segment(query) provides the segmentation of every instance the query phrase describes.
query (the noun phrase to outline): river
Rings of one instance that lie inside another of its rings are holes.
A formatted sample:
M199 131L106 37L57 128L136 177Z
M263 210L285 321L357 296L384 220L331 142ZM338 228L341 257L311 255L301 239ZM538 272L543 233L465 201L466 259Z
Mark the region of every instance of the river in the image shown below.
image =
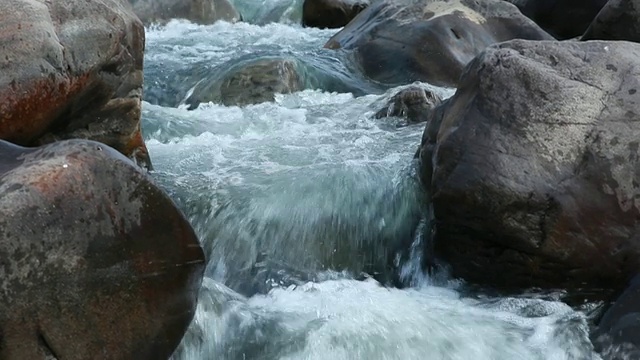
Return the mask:
M143 130L155 169L152 175L184 211L198 233L209 260L194 322L174 355L173 360L231 359L431 359L435 360L598 359L588 338L589 306L574 309L559 301L562 292L529 293L508 297L474 293L461 280L449 278L445 269L429 276L421 271L429 229L426 197L418 183L413 156L419 144L425 124L399 126L400 119L371 117L397 89L388 89L360 78L341 55L321 47L337 31L300 28L300 1L243 0L236 3L248 23L217 23L206 27L176 20L163 27L147 29ZM207 103L189 111L183 101L195 84L206 76L221 74L246 61L271 57L293 59L302 73L306 90L276 97L276 101L243 107L229 107ZM452 96L454 89L431 88L444 97Z

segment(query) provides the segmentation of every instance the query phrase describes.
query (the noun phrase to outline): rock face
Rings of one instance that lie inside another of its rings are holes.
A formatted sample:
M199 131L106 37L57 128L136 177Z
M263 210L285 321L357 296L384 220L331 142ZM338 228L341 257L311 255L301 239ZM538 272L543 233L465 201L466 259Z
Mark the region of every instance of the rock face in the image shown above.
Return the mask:
M0 140L0 310L0 358L8 360L37 359L167 359L178 345L193 316L204 267L203 252L192 228L168 197L151 182L145 174L122 155L100 143L83 140L67 140L37 148L23 148Z
M581 40L624 40L636 42L640 42L640 0L610 0L593 21L583 36Z
M606 0L506 0L518 6L522 13L533 20L545 30L558 39L568 39L581 36L589 26L598 13L608 1Z
M553 39L530 20L521 14L515 6L500 0L429 0L415 5L405 6L384 2L372 4L342 30L328 41L325 47L336 49L341 48L352 52L356 62L366 76L376 81L391 85L399 85L416 81L427 82L435 85L455 87L466 64L487 46L495 43L517 38L541 40L539 39Z
M302 82L297 71L295 62L290 60L276 59L262 59L243 65L224 76L222 80L218 80L216 74L211 77L200 82L186 101L190 109L195 109L200 103L207 102L221 103L227 106L242 106L270 101L274 101L274 95L278 93L291 93L302 89Z
M511 41L488 48L469 65L456 94L436 110L425 132L420 154L422 180L431 190L436 227L433 243L435 254L450 264L454 274L474 282L506 288L548 287L617 289L623 287L630 275L637 273L639 265L640 239L637 220L640 215L640 144L636 135L640 130L640 45L624 42L555 42Z
M346 25L369 5L369 0L305 0L303 6L302 22L304 27L329 28L339 28Z
M377 112L374 117L379 118L393 116L406 118L409 123L417 123L427 121L431 115L432 110L441 103L442 99L432 91L419 86L411 86L396 93L390 100L388 104Z
M229 0L129 0L135 12L145 25L149 25L154 23L163 24L172 19L185 19L195 23L206 25L214 23L220 20L231 22L235 22L241 20L241 16Z
M45 2L29 0L5 0L0 3L0 69L0 138L20 145L31 146L69 138L86 138L106 143L144 166L150 167L148 154L140 132L140 114L143 73L144 28L126 3L119 0L54 0Z

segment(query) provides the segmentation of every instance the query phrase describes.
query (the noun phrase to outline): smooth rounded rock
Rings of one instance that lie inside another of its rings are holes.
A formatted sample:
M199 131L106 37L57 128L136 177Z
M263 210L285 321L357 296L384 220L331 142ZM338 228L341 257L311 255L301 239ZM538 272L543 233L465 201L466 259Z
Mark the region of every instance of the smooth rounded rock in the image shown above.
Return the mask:
M171 200L133 163L115 150L97 142L82 140L67 140L37 148L24 148L0 140L0 356L3 360L46 359L167 359L178 345L193 317L204 268L204 255L193 229Z
M455 95L436 109L424 134L420 155L422 180L431 193L436 226L433 246L435 255L448 262L454 275L472 282L508 289L525 289L531 287L581 289L621 289L631 275L640 271L640 236L637 225L640 213L640 143L636 135L640 132L640 45L626 42L566 42L514 40L490 47L470 64Z
M204 79L197 85L186 101L190 109L195 109L199 104L208 102L221 103L227 106L243 106L265 102L273 101L278 93L290 93L301 90L303 86L295 61L285 59L260 59L246 64L242 64L232 69L219 80L218 73Z
M55 0L47 1L25 0L5 0L0 2L0 100L0 138L24 146L33 146L71 138L86 138L106 143L145 167L151 166L147 150L140 132L140 120L143 74L144 28L125 0Z
M455 87L466 65L488 45L517 38L540 40L553 38L527 18L513 5L500 0L429 0L411 5L403 5L393 2L379 2L372 4L326 43L325 47L333 49L342 49L350 53L359 69L372 80L392 86L401 85L418 81L440 86Z
M610 0L599 13L586 31L581 40L623 40L636 42L640 42L640 0Z
M129 0L135 13L145 25L158 24L164 24L173 19L184 19L198 24L205 25L211 24L221 20L229 22L236 22L242 20L240 15L232 3L228 0Z
M302 23L304 27L327 28L339 28L346 25L370 4L370 0L305 0L303 6Z

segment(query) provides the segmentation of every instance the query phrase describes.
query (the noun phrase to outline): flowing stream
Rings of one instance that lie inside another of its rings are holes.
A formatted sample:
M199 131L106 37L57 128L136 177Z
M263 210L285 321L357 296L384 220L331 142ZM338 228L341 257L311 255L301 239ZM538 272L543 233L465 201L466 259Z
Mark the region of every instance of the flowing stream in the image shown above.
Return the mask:
M597 360L588 337L588 308L573 309L558 300L562 293L528 294L512 297L483 296L466 290L463 281L449 278L445 272L428 275L422 271L429 231L427 200L418 183L414 158L425 124L399 126L401 119L371 117L397 89L388 89L362 79L341 54L321 47L336 30L305 29L299 26L301 0L243 0L236 3L249 23L201 25L176 20L164 27L147 29L143 129L155 168L153 176L184 211L201 238L209 261L195 319L173 360L225 359L449 359L472 360L554 359ZM189 111L183 102L197 82L256 59L273 57L293 60L302 76L305 90L286 95L277 95L274 102L233 108L206 102ZM454 90L432 88L445 98L452 95Z

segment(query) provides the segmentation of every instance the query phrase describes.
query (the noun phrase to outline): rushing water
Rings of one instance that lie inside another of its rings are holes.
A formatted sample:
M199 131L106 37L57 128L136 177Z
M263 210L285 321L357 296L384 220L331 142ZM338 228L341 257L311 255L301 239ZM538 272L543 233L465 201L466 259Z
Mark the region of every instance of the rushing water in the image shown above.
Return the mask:
M399 119L372 119L372 115L396 89L386 90L361 78L341 55L321 47L336 30L305 29L298 26L300 0L250 0L238 2L245 19L267 25L218 23L207 27L176 21L162 28L147 30L143 127L155 168L153 175L188 216L202 241L209 261L195 319L173 359L494 359L595 359L588 337L587 315L558 301L558 294L511 297L470 296L461 282L447 277L445 272L432 277L422 273L424 250L423 238L430 232L425 197L418 184L413 157L419 143L424 125L397 126ZM238 64L262 57L282 57L293 60L301 67L306 91L277 96L276 101L239 108L207 103L190 112L182 103L195 84L205 77L219 76ZM434 89L444 97L452 95L452 89Z

